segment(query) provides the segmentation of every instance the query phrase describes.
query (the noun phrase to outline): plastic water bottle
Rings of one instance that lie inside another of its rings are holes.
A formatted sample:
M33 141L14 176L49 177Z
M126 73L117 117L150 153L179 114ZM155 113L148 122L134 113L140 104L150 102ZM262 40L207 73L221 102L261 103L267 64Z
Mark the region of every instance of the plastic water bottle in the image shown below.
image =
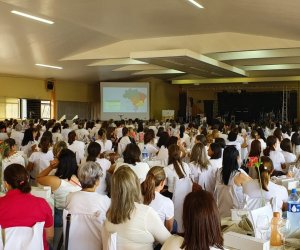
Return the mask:
M144 146L144 148L142 152L142 159L144 162L148 160L149 158L149 154L146 148L146 146Z
M290 222L291 226L291 232L293 232L300 228L300 202L299 197L296 191L296 189L292 189L292 191L289 197L288 201L288 205L287 218Z

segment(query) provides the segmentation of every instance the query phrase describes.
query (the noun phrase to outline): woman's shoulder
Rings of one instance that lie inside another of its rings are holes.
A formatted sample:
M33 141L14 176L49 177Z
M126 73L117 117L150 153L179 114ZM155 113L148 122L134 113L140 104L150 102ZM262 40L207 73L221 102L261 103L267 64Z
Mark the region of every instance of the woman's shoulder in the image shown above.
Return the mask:
M164 250L182 250L181 247L181 246L183 242L184 238L178 235L173 235L169 237L163 245L161 249Z

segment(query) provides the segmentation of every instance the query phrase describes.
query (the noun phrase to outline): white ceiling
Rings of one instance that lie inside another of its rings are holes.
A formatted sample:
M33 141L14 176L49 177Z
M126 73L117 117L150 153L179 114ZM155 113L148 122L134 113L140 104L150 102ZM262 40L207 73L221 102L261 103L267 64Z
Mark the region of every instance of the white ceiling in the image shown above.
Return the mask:
M35 0L0 0L0 74L19 75L42 78L51 78L89 82L136 79L153 75L166 79L195 79L235 76L235 72L246 72L237 77L263 77L300 76L300 0L283 1L275 0L197 0L205 9L198 9L185 0L63 0L57 1ZM13 9L55 21L53 25L40 23L11 14ZM46 69L35 66L36 63L62 66L63 70ZM191 56L178 59L178 50L185 50L197 57ZM212 64L203 63L203 58L215 62ZM136 55L147 55L146 59ZM178 63L186 65L179 68ZM153 64L142 64L140 61ZM165 51L170 51L166 56ZM206 74L200 73L206 70Z

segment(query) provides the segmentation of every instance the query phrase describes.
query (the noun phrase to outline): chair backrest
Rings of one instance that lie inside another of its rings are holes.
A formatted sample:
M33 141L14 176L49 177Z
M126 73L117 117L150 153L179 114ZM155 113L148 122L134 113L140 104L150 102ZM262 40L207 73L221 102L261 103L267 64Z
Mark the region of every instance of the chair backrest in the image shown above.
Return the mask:
M256 238L259 234L256 228L256 224L257 222L258 216L263 215L267 215L270 222L273 216L273 212L272 207L270 203L268 203L268 204L264 206L257 209L254 209L249 211L250 215L251 222L253 226Z
M0 227L0 250L33 250L31 249L38 250L42 250L44 249L43 240L43 236L44 222L38 222L32 227L13 227L7 228L3 230Z
M175 178L174 183L174 187L173 198L172 198L174 205L174 219L176 220L177 224L178 232L183 232L182 214L183 210L183 203L186 196L188 194L192 191L192 182L190 178L188 177L187 177L179 179Z
M100 213L101 212L97 212L92 214L81 214L71 213L71 220L69 232L68 249L73 250L79 250L83 249L96 250L103 249L102 244L103 244L101 232L102 231L105 215ZM63 221L64 243L66 239L66 217L69 213L66 209L63 212Z

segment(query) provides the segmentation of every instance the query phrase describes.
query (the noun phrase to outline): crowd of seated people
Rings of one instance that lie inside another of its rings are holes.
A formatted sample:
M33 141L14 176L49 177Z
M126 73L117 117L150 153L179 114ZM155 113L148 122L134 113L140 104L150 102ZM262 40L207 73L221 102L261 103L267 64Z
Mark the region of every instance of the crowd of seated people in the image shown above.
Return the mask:
M1 136L0 148L1 154L1 189L3 198L0 198L0 228L19 226L33 227L36 222L44 221L44 248L60 249L61 244L66 244L66 211L76 218L79 214L88 216L79 221L92 231L76 233L71 224L68 240L72 250L82 249L85 243L88 249L103 249L116 232L116 245L118 250L159 249L171 250L180 249L224 249L220 218L230 216L232 209L250 208L249 201L263 197L267 202L277 201L274 210L282 212L287 209L288 191L283 187L271 182L271 176L288 175L289 165L298 161L300 154L300 127L295 124L292 130L290 124L270 123L233 124L219 122L210 126L205 123L200 126L193 124L179 124L172 120L164 122L150 121L141 121L137 119L126 121L98 121L76 120L72 123L40 120L19 122L15 120L7 120L0 122ZM180 179L200 186L201 191L188 192L182 199L182 207L181 212L183 231L177 233L177 223L174 218L177 212L174 202L174 193L179 187ZM54 217L47 202L30 195L31 186L49 186L54 199ZM250 156L260 159L260 166L254 168L248 164ZM146 158L141 157L145 149L148 154ZM26 219L20 214L27 214L30 219ZM25 204L19 207L15 203Z

